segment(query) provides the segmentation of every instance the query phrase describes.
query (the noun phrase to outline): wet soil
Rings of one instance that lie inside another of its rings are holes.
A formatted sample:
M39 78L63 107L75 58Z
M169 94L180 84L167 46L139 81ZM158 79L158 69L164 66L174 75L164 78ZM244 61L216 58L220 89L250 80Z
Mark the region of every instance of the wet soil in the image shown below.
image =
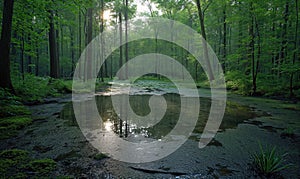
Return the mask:
M94 157L101 152L92 147L82 134L75 120L69 117L73 115L71 110L66 110L66 108L70 108L71 96L52 100L46 104L32 105L27 107L31 110L34 121L33 124L21 131L17 137L0 141L0 149L18 148L30 151L30 155L35 158L52 158L59 164L55 173L56 176L67 176L79 178L257 178L258 175L251 166L251 155L259 150L259 142L265 145L277 146L278 150L283 153L288 152L286 163L293 163L294 167L285 170L280 173L284 178L298 178L300 175L300 122L299 118L300 114L300 109L299 104L294 104L282 101L252 97L242 97L238 95L229 94L227 111L220 130L208 146L202 149L197 148L201 132L195 129L193 133L186 143L175 152L163 159L153 162L141 164L131 164L118 161L111 158L107 158L99 159ZM292 127L294 135L292 137L281 135L285 130ZM209 90L204 90L200 89L200 93L203 98L209 97ZM147 94L152 93L161 93L162 90L147 89ZM140 89L138 94L145 94ZM248 115L245 116L246 111Z

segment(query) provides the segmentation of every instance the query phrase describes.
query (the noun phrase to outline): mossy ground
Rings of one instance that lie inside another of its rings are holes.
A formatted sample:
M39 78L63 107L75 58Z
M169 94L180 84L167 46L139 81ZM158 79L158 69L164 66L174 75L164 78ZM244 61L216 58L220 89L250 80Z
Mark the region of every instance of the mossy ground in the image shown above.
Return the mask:
M51 159L34 159L30 157L28 152L23 150L15 149L11 149L9 150L4 150L0 152L0 178L17 178L46 177L51 176L51 172L55 170L56 166L56 162Z
M72 80L65 80L41 77L37 77L33 75L27 74L25 77L24 81L21 82L16 80L13 80L13 85L16 93L18 97L20 97L21 101L24 102L42 102L44 98L49 97L56 97L66 93L71 93L72 91Z
M0 119L0 139L4 139L9 138L15 136L18 132L18 130L23 128L28 125L32 123L32 119L28 117L22 117L16 116L18 117L12 117L4 118Z

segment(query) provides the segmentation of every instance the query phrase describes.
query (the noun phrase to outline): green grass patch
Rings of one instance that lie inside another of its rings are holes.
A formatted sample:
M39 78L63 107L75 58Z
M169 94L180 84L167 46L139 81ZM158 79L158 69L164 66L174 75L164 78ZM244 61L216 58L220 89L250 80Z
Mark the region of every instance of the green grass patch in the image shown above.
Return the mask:
M56 162L54 160L46 158L47 159L40 159L34 160L29 162L29 166L28 164L30 170L39 174L46 174L52 171L56 168Z
M8 91L2 88L0 88L0 118L12 116L26 115L30 115L30 113L28 109L24 106L23 106L21 102L20 103L21 98L16 96L12 94Z
M34 159L30 157L28 152L23 150L15 149L11 149L9 150L4 150L0 152L0 178L19 178L46 177L50 176L51 172L55 170L56 166L56 162L51 159Z
M0 118L11 116L19 116L30 115L30 111L24 106L21 104L18 105L14 104L3 104L2 106L1 104L0 111Z
M23 128L26 126L27 126L32 123L32 119L28 117L22 117L16 116L18 117L12 117L4 118L0 119L0 139L4 139L9 138L15 136L18 132L18 130Z
M67 80L55 79L48 77L38 77L30 74L26 74L25 77L24 81L22 80L13 80L13 85L17 95L18 96L20 97L21 101L26 102L30 102L41 101L42 103L43 98L60 96L63 94L72 92L72 80Z

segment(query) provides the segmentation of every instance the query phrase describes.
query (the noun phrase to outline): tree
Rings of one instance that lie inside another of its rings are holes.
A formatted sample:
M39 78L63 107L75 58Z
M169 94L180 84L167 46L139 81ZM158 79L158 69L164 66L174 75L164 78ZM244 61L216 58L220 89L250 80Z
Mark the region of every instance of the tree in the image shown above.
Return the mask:
M295 37L294 44L294 50L292 64L294 66L296 62L297 57L298 43L298 38L299 34L298 34L299 18L299 9L298 0L295 0L295 5L296 3L295 7L296 13L295 32L295 36L294 39ZM290 75L290 85L289 89L290 93L290 97L293 97L294 96L293 89L293 83L294 75L297 70L298 69L294 70L293 70Z
M58 50L57 45L57 38L56 31L54 25L54 14L53 10L50 10L49 13L49 20L50 18L49 25L49 42L50 60L50 77L55 78L59 78L59 64L57 50Z
M11 38L12 24L13 10L14 0L4 0L3 9L2 30L1 34L0 47L0 87L10 89L8 90L14 91L11 80L10 73L10 46Z
M201 6L200 0L196 0L197 7L198 11L199 20L200 22L201 32L203 40L202 41L204 54L204 58L206 62L208 72L209 80L212 81L214 80L214 77L211 66L208 53L208 49L206 40L207 40L205 28L204 21L204 15L202 11Z
M127 64L128 60L128 52L129 48L128 43L128 0L125 0L125 15L124 13L125 19L125 64L126 62L125 66L126 64L125 69L125 79L128 79L128 68Z

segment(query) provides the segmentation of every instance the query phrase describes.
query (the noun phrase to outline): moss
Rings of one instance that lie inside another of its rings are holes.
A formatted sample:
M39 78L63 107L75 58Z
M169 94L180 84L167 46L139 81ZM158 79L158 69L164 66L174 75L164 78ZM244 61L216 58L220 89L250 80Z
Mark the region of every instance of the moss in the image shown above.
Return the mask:
M36 177L38 178L50 176L51 172L56 169L56 162L51 159L34 159L29 157L29 153L26 151L18 149L11 149L9 150L5 150L0 152L0 178L32 178Z
M102 153L99 153L95 155L94 158L96 160L101 160L105 158L109 158L108 157L107 155Z
M3 104L2 106L1 104L0 111L0 117L5 117L21 115L30 115L30 113L28 109L24 106L23 105L9 104Z
M24 160L24 159L28 158L28 152L23 150L17 149L11 149L9 150L5 150L0 152L0 158L3 159L8 159L16 161Z
M13 149L9 150L5 150L0 152L0 173L1 173L0 177L9 176L14 176L14 178L18 178L14 175L16 174L19 174L19 171L21 171L23 166L26 164L29 159L27 151L16 149Z
M70 81L66 81L55 79L50 79L48 85L48 89L50 89L47 94L49 96L58 96L62 94L69 93L73 92L72 91L72 81L68 80Z
M34 160L29 163L29 169L32 171L37 173L38 174L46 174L54 170L55 170L56 166L56 162L54 160L50 159L46 158L48 159L40 159Z
M32 123L32 119L28 117L11 117L7 118L4 118L0 119L0 139L4 139L9 138L16 135L18 132L17 130L21 129L26 126Z

